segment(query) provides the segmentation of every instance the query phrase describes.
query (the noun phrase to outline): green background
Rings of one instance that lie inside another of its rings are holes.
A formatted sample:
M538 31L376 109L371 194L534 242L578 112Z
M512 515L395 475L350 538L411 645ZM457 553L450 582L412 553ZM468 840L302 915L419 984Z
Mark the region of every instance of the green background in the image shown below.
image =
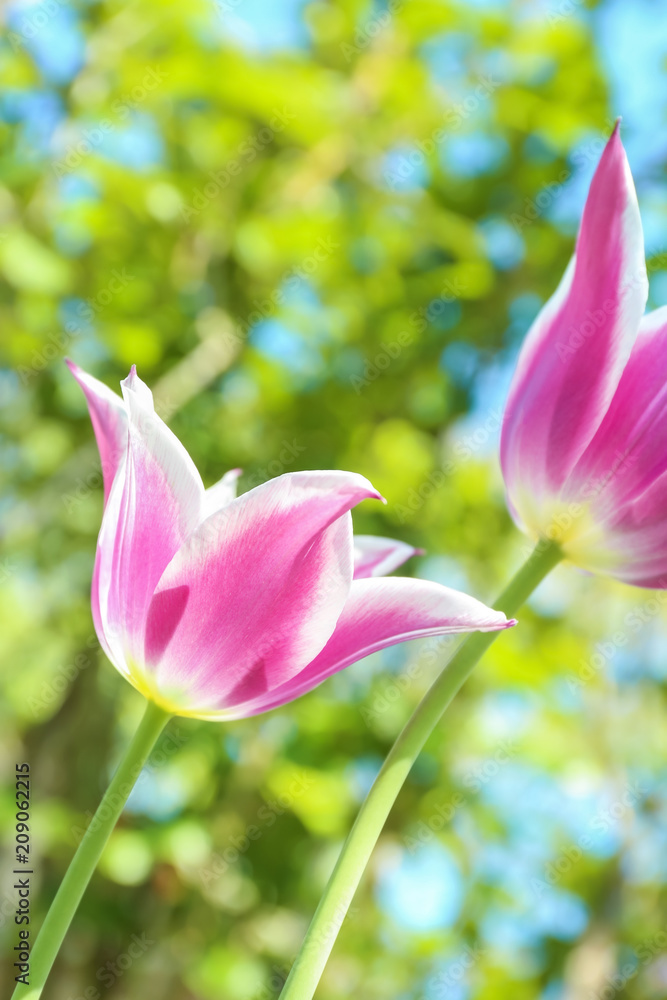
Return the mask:
M398 537L427 550L406 571L468 590L489 603L525 555L526 543L507 515L496 453L503 399L522 336L567 264L585 191L614 117L620 112L646 229L652 307L667 301L664 243L665 31L657 3L456 4L410 0L375 6L353 2L46 3L6 6L0 52L0 374L3 490L0 577L2 856L0 919L5 996L12 976L14 764L29 761L33 782L34 931L142 711L141 700L99 652L90 617L89 588L102 500L99 466L84 399L62 361L66 354L115 389L133 362L156 395L159 410L190 451L208 486L231 467L243 466L242 490L288 470L339 468L363 472L387 498L387 507L365 502L354 514L356 531ZM520 627L501 637L434 734L393 811L319 989L322 1000L353 996L401 1000L577 1000L664 997L667 987L666 615L664 599L560 566L522 613ZM393 648L359 663L292 705L258 718L226 725L179 720L172 724L112 838L43 996L55 1000L106 996L163 1000L259 1000L277 995L368 782L451 647L430 642Z

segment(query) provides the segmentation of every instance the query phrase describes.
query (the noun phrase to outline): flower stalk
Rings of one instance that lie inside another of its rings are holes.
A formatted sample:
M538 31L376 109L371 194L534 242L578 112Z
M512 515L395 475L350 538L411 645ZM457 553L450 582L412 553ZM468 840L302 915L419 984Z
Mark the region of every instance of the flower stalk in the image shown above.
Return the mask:
M170 717L167 713L152 702L148 702L140 725L124 755L100 804L84 835L43 923L32 950L30 961L29 985L18 983L11 1000L38 1000L75 913L110 836L145 763Z
M343 848L282 992L280 1000L311 1000L314 994L338 933L388 815L416 759L447 708L484 653L497 637L497 632L469 634L423 697L394 743L364 802ZM494 604L508 616L513 616L562 557L561 549L556 542L541 541Z

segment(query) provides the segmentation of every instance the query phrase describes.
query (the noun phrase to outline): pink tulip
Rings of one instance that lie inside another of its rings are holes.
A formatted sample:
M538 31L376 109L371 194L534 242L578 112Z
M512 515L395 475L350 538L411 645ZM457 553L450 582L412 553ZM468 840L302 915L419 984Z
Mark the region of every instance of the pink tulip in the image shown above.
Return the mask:
M376 650L413 638L450 633L499 630L515 623L469 596L430 582L400 578L376 579L416 553L412 547L389 539L360 537L353 541L350 509L365 498L383 499L365 478L355 473L328 471L287 473L236 498L236 469L207 491L187 451L154 411L151 392L132 370L122 384L123 398L68 361L86 397L102 460L105 501L92 584L92 611L100 644L119 671L143 694L175 714L207 718L243 718L283 704L312 689L330 675Z
M604 151L590 187L573 258L557 290L538 316L524 343L509 394L501 441L501 461L511 510L517 523L535 538L556 539L569 559L590 571L608 574L628 583L646 587L667 587L667 307L643 316L648 290L641 224L633 182L617 125Z

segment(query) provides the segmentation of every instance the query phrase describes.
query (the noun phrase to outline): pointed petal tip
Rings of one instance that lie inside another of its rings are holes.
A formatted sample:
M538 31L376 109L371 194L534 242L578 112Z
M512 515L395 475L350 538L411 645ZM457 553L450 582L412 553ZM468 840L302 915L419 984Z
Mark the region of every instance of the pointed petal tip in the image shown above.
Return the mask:
M603 151L596 172L599 172L605 162L609 165L616 164L620 165L621 169L625 176L625 181L634 189L634 183L630 173L630 170L620 132L621 119L619 116L615 122L614 127Z
M360 474L358 474L358 481L362 484L362 489L365 494L361 499L368 499L379 500L383 505L387 505L388 501L372 484L367 478Z
M500 617L491 624L479 627L479 631L485 632L494 631L499 631L514 627L518 624L518 620L513 618L512 619L500 618L503 612L495 612Z
M604 183L604 178L623 187L634 188L627 157L620 133L621 118L619 116L615 121L613 128L603 149L592 179L588 198L597 184Z
M121 385L126 387L132 389L136 388L136 384L138 380L138 376L137 371L136 364L132 364L129 371L127 376L121 381Z
M81 378L86 374L73 360L68 357L64 357L64 361L68 368L70 372L77 381L81 381Z
M136 365L133 364L126 378L120 381L121 387L126 403L129 403L131 399L152 411L154 410L154 402L151 390L142 380L137 373Z

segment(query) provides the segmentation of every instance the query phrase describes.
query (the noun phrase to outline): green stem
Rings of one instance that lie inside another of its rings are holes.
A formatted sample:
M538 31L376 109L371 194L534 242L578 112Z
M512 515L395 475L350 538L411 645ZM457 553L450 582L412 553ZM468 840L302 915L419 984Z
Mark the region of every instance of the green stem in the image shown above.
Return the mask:
M30 958L29 985L18 983L11 1000L38 1000L71 922L107 842L148 757L170 716L152 702L148 702L142 721L118 767L100 804L84 835L36 938Z
M468 636L422 699L396 740L363 804L340 855L283 990L280 1000L311 1000L316 989L340 928L384 824L414 762L446 709L488 647L501 632L477 632ZM508 616L513 616L541 581L562 558L561 549L554 543L542 540L494 605Z

